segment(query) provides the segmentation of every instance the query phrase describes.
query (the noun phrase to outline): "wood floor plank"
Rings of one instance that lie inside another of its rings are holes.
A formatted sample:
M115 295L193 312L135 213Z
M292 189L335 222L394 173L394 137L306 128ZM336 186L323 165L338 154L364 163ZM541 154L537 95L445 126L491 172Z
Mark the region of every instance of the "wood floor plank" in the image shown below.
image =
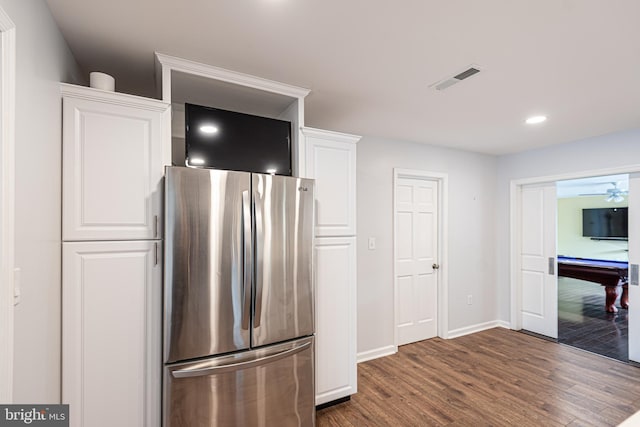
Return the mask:
M501 328L497 328L450 340L437 338L401 347L398 354L358 364L358 392L350 401L318 411L316 424L320 427L400 426L514 426L615 426L640 408L640 369L626 364L521 333Z

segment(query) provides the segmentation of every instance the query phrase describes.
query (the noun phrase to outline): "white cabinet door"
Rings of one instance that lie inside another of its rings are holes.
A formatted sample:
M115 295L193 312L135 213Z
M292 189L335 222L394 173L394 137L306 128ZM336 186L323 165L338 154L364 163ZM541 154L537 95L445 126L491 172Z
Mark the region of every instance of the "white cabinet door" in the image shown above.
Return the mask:
M164 133L169 110L167 105L159 101L65 85L63 89L63 241L86 240L160 239L161 228L162 184L163 169L166 162Z
M70 405L70 422L73 427L156 427L160 426L161 320L161 306L162 284L160 242L136 241L132 242L81 242L63 243L63 342L62 391L63 403Z
M356 317L356 237L344 238L333 237L331 238L317 238L315 242L316 294L317 321L316 330L316 406L354 394L357 390Z
M352 236L356 234L356 143L360 137L315 129L304 128L306 157L306 168L307 176L316 180L316 217L315 236Z

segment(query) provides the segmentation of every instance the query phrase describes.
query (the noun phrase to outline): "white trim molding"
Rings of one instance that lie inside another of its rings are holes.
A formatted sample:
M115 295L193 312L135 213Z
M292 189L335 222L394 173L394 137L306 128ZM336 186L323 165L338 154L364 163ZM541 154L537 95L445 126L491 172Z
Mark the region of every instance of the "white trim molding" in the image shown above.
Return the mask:
M501 320L494 320L496 321L491 321L473 325L449 331L448 336L449 339L457 338L463 336L475 333L494 328L498 327L505 328L509 329L509 323Z
M396 217L395 213L396 201L396 187L398 178L405 178L437 181L439 189L438 194L438 212L439 216L438 237L438 263L440 264L438 286L438 316L438 336L445 339L449 338L448 325L448 174L439 172L394 168L393 173L393 240L394 244L393 251L393 258L394 262L393 273L394 299L394 344L397 349L398 335L397 329L398 319L398 295L396 275L395 262L397 252L396 231Z
M318 129L309 127L302 127L301 130L303 134L307 137L315 137L323 139L327 139L332 140L338 142L351 143L356 144L362 137L358 135L348 134L337 132L325 130Z
M167 110L170 105L166 102L118 92L114 92L66 83L60 83L61 96L71 96L75 98L82 99L104 103L133 107L140 109L152 111L159 111L163 112Z
M540 184L565 180L585 178L599 176L623 174L640 172L640 164L632 164L623 166L602 169L588 170L561 174L515 179L510 181L509 215L510 215L509 249L510 283L510 320L509 324L511 329L518 330L522 329L522 318L521 314L522 300L522 286L519 273L520 269L520 253L522 229L520 206L520 198L523 185Z
M171 103L170 76L170 71L177 71L247 87L261 90L294 98L304 98L310 93L309 89L299 87L221 68L209 65L171 56L156 52L156 79L162 78L162 99Z
M360 363L392 355L398 352L398 347L394 345L390 345L388 346L382 347L375 349L362 352L357 354L357 363Z
M15 187L15 108L16 50L15 25L8 15L0 7L0 87L1 98L0 103L0 175L1 179L0 196L0 403L12 403L13 379L14 323L14 257Z

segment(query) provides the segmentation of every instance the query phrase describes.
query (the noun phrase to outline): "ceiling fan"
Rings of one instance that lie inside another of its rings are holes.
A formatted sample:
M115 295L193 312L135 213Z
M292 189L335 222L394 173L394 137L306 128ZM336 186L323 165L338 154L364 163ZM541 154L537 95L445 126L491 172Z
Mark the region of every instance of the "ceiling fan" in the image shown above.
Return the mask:
M609 183L614 187L613 188L607 189L605 193L580 194L580 196L588 196L603 195L608 196L604 199L608 202L620 203L620 202L624 201L624 196L628 194L627 190L620 189L618 186L621 182L613 182Z

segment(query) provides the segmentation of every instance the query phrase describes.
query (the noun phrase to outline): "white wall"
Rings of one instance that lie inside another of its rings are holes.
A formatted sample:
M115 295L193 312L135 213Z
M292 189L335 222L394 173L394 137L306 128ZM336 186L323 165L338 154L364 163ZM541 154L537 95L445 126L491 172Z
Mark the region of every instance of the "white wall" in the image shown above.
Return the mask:
M358 290L358 354L394 345L393 251L393 167L447 173L449 178L449 331L497 319L494 253L495 254L494 192L496 185L496 157L418 144L365 137L357 144L357 222ZM376 237L377 249L372 251L367 248L367 237ZM473 294L473 305L466 304L468 294Z
M78 73L77 66L48 9L44 0L0 0L0 5L16 24L16 162L15 265L21 269L22 301L15 309L14 388L14 403L60 403L60 352L61 340L60 309L61 185L61 107L58 81L77 81L71 73Z
M498 288L498 306L500 310L500 320L510 321L509 243L509 188L511 180L526 178L549 176L627 166L640 164L640 128L558 145L546 148L499 157L497 162L498 170L498 177L496 207L497 247L496 261Z

